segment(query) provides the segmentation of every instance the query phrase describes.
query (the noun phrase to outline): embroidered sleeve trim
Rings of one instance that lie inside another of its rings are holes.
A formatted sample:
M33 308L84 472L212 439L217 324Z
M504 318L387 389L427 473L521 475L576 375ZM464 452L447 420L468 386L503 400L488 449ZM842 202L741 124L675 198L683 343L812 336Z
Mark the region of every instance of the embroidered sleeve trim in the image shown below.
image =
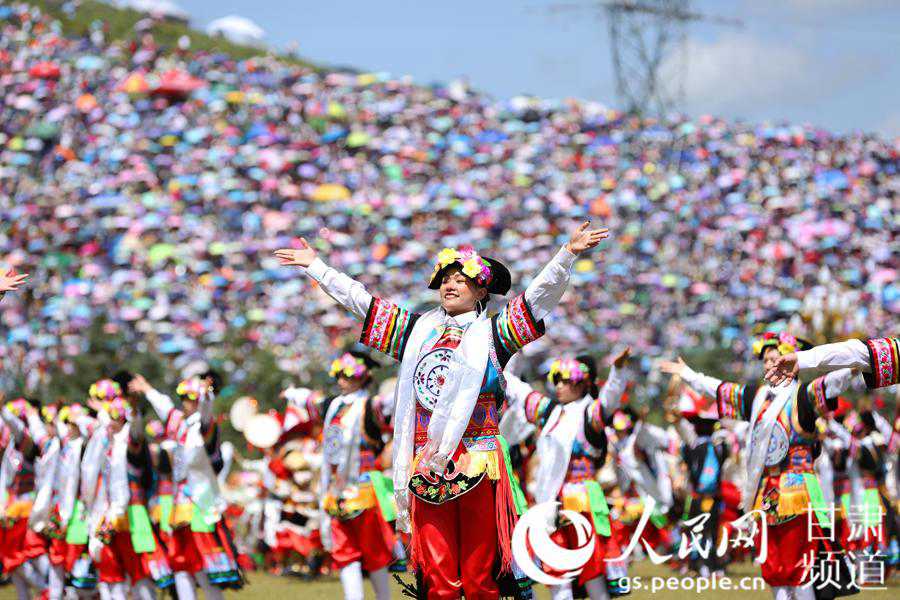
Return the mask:
M825 418L829 413L826 391L825 376L814 379L807 387L807 393L813 404L817 415Z
M546 416L552 403L551 400L539 392L533 390L526 398L524 404L524 409L526 420L538 426Z
M417 315L387 300L373 297L366 315L360 337L360 342L369 347L388 355L396 360L400 360L411 330Z
M495 318L494 323L496 337L502 350L511 357L516 352L526 345L540 338L545 332L544 322L535 320L530 308L522 293L511 300Z
M870 362L872 366L872 373L864 373L864 378L869 389L882 388L900 383L900 338L879 338L866 340L865 343L868 349Z
M596 431L603 431L605 425L604 423L602 402L599 400L595 400L589 405L587 415L590 428Z
M739 384L728 382L722 382L717 389L717 406L720 418L742 419L745 413L744 409L746 400L746 386Z

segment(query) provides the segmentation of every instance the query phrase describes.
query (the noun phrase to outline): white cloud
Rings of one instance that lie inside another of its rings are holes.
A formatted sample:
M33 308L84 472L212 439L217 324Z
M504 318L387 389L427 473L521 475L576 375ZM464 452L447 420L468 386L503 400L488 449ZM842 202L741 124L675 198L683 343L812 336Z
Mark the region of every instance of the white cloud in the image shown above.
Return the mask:
M816 58L794 38L786 42L765 40L744 31L730 31L711 41L691 39L687 42L687 67L684 80L687 112L705 112L729 115L758 116L762 113L775 118L784 113L786 108L808 105L813 106L850 83L868 75L869 69L858 63L856 56L844 56L836 62L826 63ZM676 52L662 66L671 78L680 62Z
M803 50L795 46L767 42L744 32L729 32L710 42L690 39L687 43L687 66L684 83L688 111L739 113L763 103L771 103L780 99L794 98L799 94L808 94L811 82L812 60ZM664 64L663 69L672 76L680 61L675 52Z

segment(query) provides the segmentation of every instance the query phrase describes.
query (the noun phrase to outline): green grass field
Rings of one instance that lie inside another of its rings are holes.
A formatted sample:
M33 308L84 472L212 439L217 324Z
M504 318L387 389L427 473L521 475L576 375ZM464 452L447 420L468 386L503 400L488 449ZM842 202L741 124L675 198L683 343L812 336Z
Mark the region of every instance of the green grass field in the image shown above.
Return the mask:
M335 578L322 579L315 582L307 582L291 577L281 577L260 573L250 573L250 586L239 592L227 592L225 598L234 599L238 598L250 600L285 600L295 598L310 600L340 599L342 596L340 582ZM658 591L654 594L649 590L635 591L628 597L635 600L654 597L681 600L703 597L708 598L735 597L744 600L764 600L773 598L768 588L752 591L734 590L730 591L710 590L698 594L695 587L689 590L682 589L677 591ZM641 562L628 572L630 577L639 576L648 586L654 577L668 578L674 576L672 571L664 566L655 566L648 562ZM900 598L900 581L894 576L886 590L865 590L856 596L860 600L889 600ZM736 585L742 577L758 575L758 569L749 563L733 566L728 575ZM0 587L0 600L14 600L16 596L12 586ZM550 599L547 589L540 585L536 586L537 598L544 600ZM399 586L395 586L395 598L402 598ZM367 584L366 598L375 598Z
M261 574L251 574L250 586L239 592L225 594L230 598L242 598L261 600L279 600L283 598L300 598L312 600L341 599L341 585L336 579L322 580L315 582L305 582L292 578L284 578ZM753 591L726 591L720 590L708 591L698 594L696 590L660 591L653 593L649 590L634 591L628 598L635 599L664 598L676 600L685 600L703 597L708 598L738 597L742 600L767 600L772 598L771 591L767 587ZM647 561L636 564L629 572L630 577L640 576L648 586L654 577L668 578L674 576L673 571L664 565L657 566ZM892 600L900 598L900 581L894 576L887 590L866 590L855 596L861 600ZM736 585L742 577L750 577L758 575L759 569L750 563L733 566L727 574ZM548 600L550 596L546 588L541 585L535 586L536 597L542 600ZM366 584L366 598L374 598L370 587ZM401 599L400 586L395 586L395 598ZM1 595L0 600L6 600Z

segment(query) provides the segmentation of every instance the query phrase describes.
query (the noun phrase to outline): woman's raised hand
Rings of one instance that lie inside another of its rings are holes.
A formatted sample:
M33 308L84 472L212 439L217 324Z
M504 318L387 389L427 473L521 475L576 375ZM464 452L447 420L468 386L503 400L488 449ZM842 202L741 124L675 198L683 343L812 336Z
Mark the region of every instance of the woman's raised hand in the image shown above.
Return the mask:
M300 238L300 248L291 248L279 249L274 252L275 257L279 259L280 264L284 266L300 266L305 268L310 266L317 256L317 252L311 247L305 238Z
M676 362L663 360L659 362L658 367L664 373L679 376L681 376L687 366L683 359L679 356Z
M23 284L28 277L28 273L19 274L13 269L5 272L0 271L0 293L11 291L15 291L19 286Z
M609 236L609 228L589 229L590 221L585 221L572 232L569 240L566 245L567 250L573 254L579 254L598 245L601 241Z

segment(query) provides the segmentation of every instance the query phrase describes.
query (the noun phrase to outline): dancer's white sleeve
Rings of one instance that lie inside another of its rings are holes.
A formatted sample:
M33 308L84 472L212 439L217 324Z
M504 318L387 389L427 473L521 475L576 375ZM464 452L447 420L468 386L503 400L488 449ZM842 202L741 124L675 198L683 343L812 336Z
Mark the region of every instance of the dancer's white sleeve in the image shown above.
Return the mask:
M614 364L610 371L609 376L600 390L598 398L606 414L610 414L619 408L623 392L625 391L627 380L619 369Z
M169 396L161 393L155 389L151 388L145 395L148 401L164 425L168 419L170 413L174 408L174 404Z
M307 274L319 283L325 292L359 319L364 320L372 300L372 296L361 283L353 279L347 275L329 266L317 257L306 270Z
M517 407L522 408L526 399L534 390L531 385L524 382L515 375L511 373L504 372L504 377L506 381L505 395L507 399L510 408Z
M869 362L869 353L865 344L857 339L851 339L843 342L825 344L797 353L797 366L800 371L831 371L843 368L853 368L870 373L872 368Z
M539 321L547 316L560 301L565 291L569 281L571 268L578 256L568 251L564 245L531 282L524 292L525 298L535 320Z
M36 445L41 446L48 436L48 432L44 423L36 411L28 413L26 417L28 425L28 430L29 434Z
M890 440L893 433L893 425L877 411L871 411L876 428L886 440Z
M679 418L675 424L676 429L682 440L687 447L692 448L696 442L697 436L693 426L685 418Z
M862 376L857 372L848 368L844 368L827 373L821 378L824 383L825 396L830 399L835 398L840 394L848 390L860 392L866 389L865 382ZM812 385L821 380L818 378L808 385Z
M692 388L696 391L716 399L718 389L723 381L696 371L685 365L680 377Z
M202 425L208 426L212 423L214 416L213 407L214 409L215 394L212 392L208 392L201 395L199 406L200 417Z
M14 415L12 413L5 405L0 412L0 418L2 418L9 430L14 440L17 442L21 441L26 432L26 428L24 423Z

